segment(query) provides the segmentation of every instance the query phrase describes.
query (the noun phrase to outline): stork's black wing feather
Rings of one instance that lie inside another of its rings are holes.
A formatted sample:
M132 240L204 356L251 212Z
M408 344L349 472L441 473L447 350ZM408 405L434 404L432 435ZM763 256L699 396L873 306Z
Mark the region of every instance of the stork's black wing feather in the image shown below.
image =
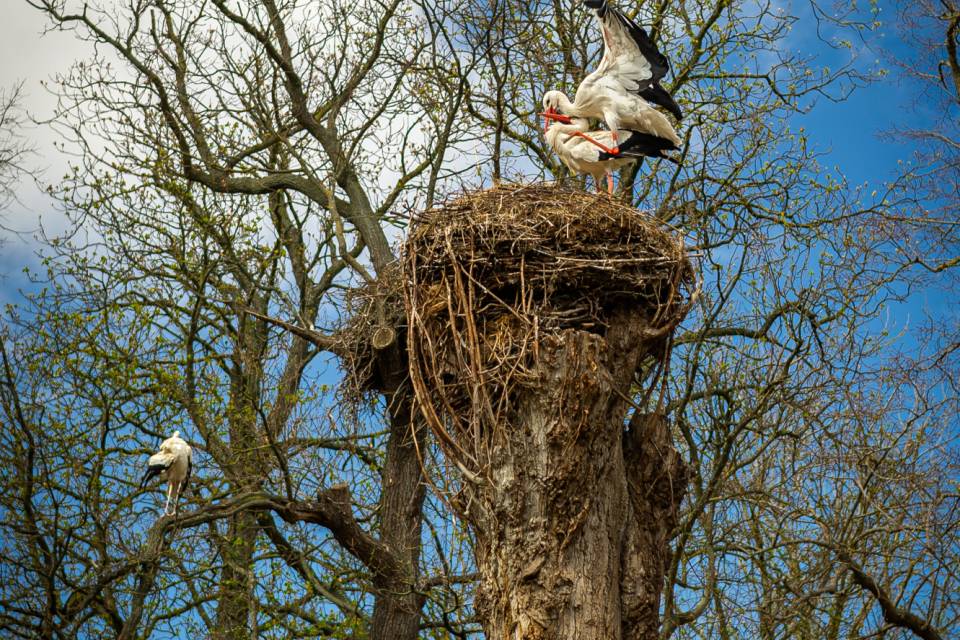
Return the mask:
M671 140L650 134L631 131L630 136L619 143L619 154L600 153L600 160L628 157L636 158L643 157L652 157L672 159L663 152L674 150L678 148Z
M188 457L188 462L186 474L182 482L180 491L181 493L188 487L192 472L192 457Z
M639 92L641 97L650 102L662 106L674 115L678 121L682 120L683 114L679 106L669 93L660 85L658 81L654 81L650 87Z
M647 85L637 90L640 96L649 102L661 106L673 114L678 120L682 120L683 114L679 106L669 93L660 84L660 80L665 77L669 70L669 62L667 58L657 47L646 31L627 16L621 11L604 0L583 0L584 4L595 11L602 22L607 16L611 16L625 28L643 56L650 63L651 77Z
M155 464L148 467L148 469L142 479L140 485L140 489L144 488L151 479L160 474L170 466L166 465Z

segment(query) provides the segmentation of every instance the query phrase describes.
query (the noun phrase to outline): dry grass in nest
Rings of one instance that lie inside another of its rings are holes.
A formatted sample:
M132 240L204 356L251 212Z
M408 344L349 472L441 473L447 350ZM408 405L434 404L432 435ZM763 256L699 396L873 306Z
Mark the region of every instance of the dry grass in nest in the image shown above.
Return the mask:
M680 322L693 301L696 277L681 240L664 230L658 220L612 198L546 185L504 186L472 193L423 214L413 221L403 253L402 270L411 379L418 404L448 456L468 473L482 473L483 463L476 458L490 431L502 424L514 387L522 386L535 361L540 342L569 328L604 334L611 316L626 311L644 316L652 335L668 335Z

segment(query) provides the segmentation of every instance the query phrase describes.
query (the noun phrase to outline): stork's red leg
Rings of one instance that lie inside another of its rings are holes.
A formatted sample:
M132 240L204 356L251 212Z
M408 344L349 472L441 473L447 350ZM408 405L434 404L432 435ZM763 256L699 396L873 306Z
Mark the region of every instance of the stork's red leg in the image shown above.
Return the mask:
M608 191L609 194L613 194L614 186L612 174L608 171L606 174Z
M593 144L600 148L607 153L613 155L617 155L619 152L618 148L611 148L604 145L587 135L582 132L575 132L570 135L575 136L581 137L587 140Z

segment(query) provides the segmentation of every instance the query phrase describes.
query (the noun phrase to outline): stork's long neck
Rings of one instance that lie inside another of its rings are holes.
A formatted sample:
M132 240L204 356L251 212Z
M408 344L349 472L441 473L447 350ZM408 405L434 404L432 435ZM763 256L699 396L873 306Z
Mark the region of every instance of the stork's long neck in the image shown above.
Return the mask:
M559 109L557 110L561 113L568 115L572 117L576 117L581 115L580 110L575 104L576 103L570 101L568 97L564 94L560 93L557 99Z

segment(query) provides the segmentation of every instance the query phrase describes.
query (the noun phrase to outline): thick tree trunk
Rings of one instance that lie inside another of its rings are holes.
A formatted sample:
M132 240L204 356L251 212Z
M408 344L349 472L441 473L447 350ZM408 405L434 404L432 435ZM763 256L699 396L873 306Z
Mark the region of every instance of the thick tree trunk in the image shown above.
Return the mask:
M541 340L534 381L516 390L512 420L503 426L491 463L492 483L475 486L473 500L489 512L475 512L471 518L477 534L477 561L482 577L477 603L488 638L519 640L605 640L655 638L659 627L659 602L669 549L668 542L685 483L682 463L670 444L669 431L662 419L637 417L628 431L623 427L634 375L650 345L645 338L647 325L637 316L622 312L613 316L606 336L570 329Z
M687 481L686 465L674 447L668 423L663 415L634 413L623 439L623 452L631 512L626 529L626 540L621 559L621 615L623 640L641 640L658 637L660 628L660 599L671 556L670 540L677 521L679 505L686 491Z
M212 635L213 640L243 640L251 637L253 569L253 556L258 527L255 514L251 512L240 512L229 520L227 535L220 542L220 550L223 563L220 580L220 595L217 608L216 625Z
M257 410L263 379L263 364L261 357L267 343L268 325L262 321L241 317L231 371L229 427L231 458L221 462L232 487L246 491L257 490L268 476L271 463L257 444L265 441L265 436L258 425ZM210 636L215 640L245 640L253 637L256 618L256 600L253 595L254 551L259 531L256 514L251 512L241 512L228 519L226 535L217 541L222 562L216 617L216 627Z
M381 502L381 540L395 552L408 569L406 579L401 583L383 585L376 600L371 625L371 639L376 640L414 640L418 637L420 615L423 599L413 588L417 581L424 492L420 466L414 447L410 426L409 401L404 399L405 408L393 416L383 477L383 496Z
M421 611L425 599L415 591L421 546L422 508L425 496L425 486L422 480L422 470L415 448L409 389L406 385L406 361L398 347L395 345L382 354L378 365L381 377L393 391L386 394L389 400L390 432L382 476L380 510L380 538L397 556L407 569L403 580L379 583L370 629L370 640L415 640L418 636ZM416 435L422 448L425 431L420 425Z

